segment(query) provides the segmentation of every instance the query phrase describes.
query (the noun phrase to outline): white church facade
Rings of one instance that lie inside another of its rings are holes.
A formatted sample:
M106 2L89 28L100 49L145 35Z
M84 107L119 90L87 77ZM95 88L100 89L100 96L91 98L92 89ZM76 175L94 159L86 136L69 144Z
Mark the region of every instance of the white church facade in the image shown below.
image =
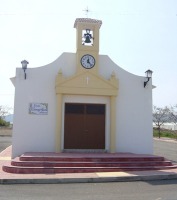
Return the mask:
M64 53L57 59L53 62L42 67L25 69L17 68L15 77L11 79L15 87L14 122L12 144L12 158L20 155L26 152L48 152L85 151L126 152L142 154L153 154L152 115L152 82L151 78L144 88L145 77L133 75L121 68L116 64L106 55L99 55L99 33L102 22L98 20L86 18L76 18L74 26L76 29L76 53Z

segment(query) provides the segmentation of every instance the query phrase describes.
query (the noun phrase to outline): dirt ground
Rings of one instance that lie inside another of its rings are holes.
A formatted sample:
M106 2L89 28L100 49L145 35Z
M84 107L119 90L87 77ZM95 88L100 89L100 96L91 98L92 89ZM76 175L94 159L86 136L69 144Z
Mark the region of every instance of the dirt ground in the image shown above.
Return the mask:
M0 127L0 136L12 136L12 128L8 128Z

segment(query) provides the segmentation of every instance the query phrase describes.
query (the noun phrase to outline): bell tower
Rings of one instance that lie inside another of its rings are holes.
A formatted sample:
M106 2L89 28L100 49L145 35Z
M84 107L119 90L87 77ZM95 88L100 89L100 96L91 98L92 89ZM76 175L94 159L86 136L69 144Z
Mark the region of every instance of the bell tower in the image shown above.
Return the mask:
M103 21L94 19L86 18L78 18L75 20L74 27L75 29L76 27L76 45L77 65L77 72L83 72L86 70L93 71L91 72L98 73L98 65L99 59L98 61L99 49L99 30L102 24L102 22Z

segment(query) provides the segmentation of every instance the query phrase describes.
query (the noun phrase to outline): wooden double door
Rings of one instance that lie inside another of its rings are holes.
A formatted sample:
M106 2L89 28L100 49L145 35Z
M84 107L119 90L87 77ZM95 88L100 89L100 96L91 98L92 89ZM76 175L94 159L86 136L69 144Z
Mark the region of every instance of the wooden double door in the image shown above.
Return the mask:
M65 106L65 112L64 133L64 149L105 149L105 104L86 104L70 103L66 103Z

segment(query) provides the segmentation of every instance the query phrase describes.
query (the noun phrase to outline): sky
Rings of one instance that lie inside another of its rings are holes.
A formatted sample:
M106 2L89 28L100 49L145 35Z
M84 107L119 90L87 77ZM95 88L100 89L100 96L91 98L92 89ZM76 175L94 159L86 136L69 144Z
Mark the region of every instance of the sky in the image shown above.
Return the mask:
M160 107L177 104L177 0L81 0L0 0L0 105L14 107L14 99L15 89L9 78L15 76L16 67L21 67L21 61L25 59L29 62L28 68L39 67L50 63L57 59L63 52L76 52L76 31L73 27L75 19L85 17L102 20L103 23L100 30L100 54L108 55L117 65L131 73L140 76L145 76L144 72L148 69L153 70L152 82L156 87L153 91L153 105ZM88 16L84 10L88 8L89 9Z

